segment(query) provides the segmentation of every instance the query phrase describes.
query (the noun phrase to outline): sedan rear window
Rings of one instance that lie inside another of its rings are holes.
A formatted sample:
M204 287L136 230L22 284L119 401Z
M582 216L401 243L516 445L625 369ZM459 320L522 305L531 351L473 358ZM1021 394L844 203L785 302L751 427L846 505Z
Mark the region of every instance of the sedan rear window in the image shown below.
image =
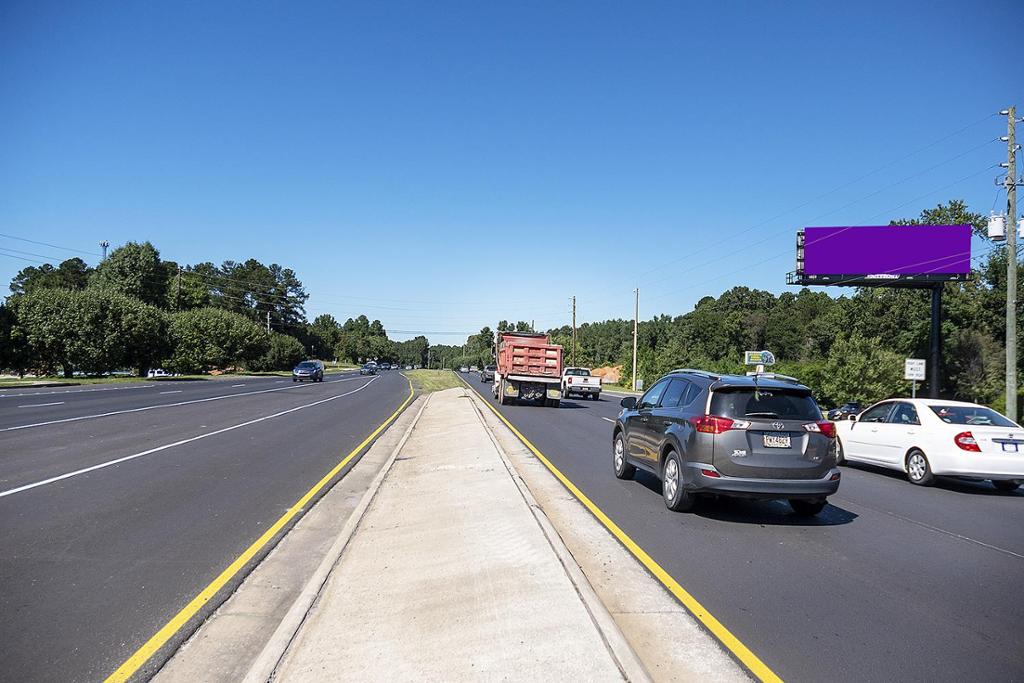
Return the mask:
M741 388L739 389L726 389L715 391L712 397L710 410L713 415L732 418L759 417L813 421L817 421L822 419L818 405L808 393L782 389L763 389Z
M983 406L966 406L930 405L929 407L940 419L949 424L962 425L1008 427L1018 427L1012 421L995 411Z

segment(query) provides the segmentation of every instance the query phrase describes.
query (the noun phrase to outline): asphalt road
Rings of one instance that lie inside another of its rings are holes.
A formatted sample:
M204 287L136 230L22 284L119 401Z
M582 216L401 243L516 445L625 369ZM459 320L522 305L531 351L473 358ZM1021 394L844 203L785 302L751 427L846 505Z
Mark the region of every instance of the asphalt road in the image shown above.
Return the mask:
M408 382L397 372L372 377L349 374L328 376L323 383L295 385L288 378L251 378L228 382L160 382L151 387L53 389L0 391L0 605L0 679L27 681L103 680L218 575L330 469L399 407L408 394ZM139 673L150 674L243 577L245 570Z
M664 507L657 479L641 473L632 482L614 479L611 452L612 422L619 411L619 397L605 394L600 402L565 398L558 410L525 404L500 407L474 375L465 376L471 386L493 405L569 479L784 681L907 681L1024 680L1024 603L1019 592L1024 576L1024 493L1000 494L986 483L947 480L932 488L914 487L896 472L845 466L841 487L821 516L810 521L793 516L785 503L724 499L707 501L693 514L672 513ZM665 647L671 647L671 634L666 634Z

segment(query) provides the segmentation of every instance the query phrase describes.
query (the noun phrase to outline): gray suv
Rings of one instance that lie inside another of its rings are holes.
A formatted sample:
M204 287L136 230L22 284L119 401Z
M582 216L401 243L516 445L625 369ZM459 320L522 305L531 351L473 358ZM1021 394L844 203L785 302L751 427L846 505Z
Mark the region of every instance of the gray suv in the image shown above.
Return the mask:
M631 479L638 467L659 477L666 506L675 511L690 511L701 493L764 499L787 499L795 514L812 517L826 506L826 497L837 491L841 475L836 462L835 424L824 420L809 388L788 377L766 374L755 376L722 375L689 369L673 371L660 379L639 399L630 396L621 401L623 408L613 428L613 464L616 478Z

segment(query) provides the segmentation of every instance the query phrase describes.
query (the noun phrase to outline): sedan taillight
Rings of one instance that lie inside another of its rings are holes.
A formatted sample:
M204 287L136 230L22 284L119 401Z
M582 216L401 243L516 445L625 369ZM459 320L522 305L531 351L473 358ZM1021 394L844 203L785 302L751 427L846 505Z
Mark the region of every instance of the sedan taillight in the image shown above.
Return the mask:
M969 431L958 433L954 438L955 443L961 450L972 452L980 452L981 450L973 434Z

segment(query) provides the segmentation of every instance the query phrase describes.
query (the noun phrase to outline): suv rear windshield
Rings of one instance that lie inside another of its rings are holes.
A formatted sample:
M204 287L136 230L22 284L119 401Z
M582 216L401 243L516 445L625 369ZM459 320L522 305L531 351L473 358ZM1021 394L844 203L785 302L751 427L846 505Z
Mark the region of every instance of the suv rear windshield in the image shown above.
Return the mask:
M818 405L808 393L790 390L773 388L767 389L744 388L731 389L727 388L715 391L712 397L710 411L713 415L732 418L759 417L813 421L822 420Z
M980 406L965 406L931 405L929 407L940 419L949 424L962 425L1008 427L1012 428L1017 426L1006 417L988 408Z
M578 368L567 369L565 374L572 376L590 376L590 370L586 369Z
M497 369L497 366L495 365L487 365L486 367L485 365L485 370L489 371L493 371Z

